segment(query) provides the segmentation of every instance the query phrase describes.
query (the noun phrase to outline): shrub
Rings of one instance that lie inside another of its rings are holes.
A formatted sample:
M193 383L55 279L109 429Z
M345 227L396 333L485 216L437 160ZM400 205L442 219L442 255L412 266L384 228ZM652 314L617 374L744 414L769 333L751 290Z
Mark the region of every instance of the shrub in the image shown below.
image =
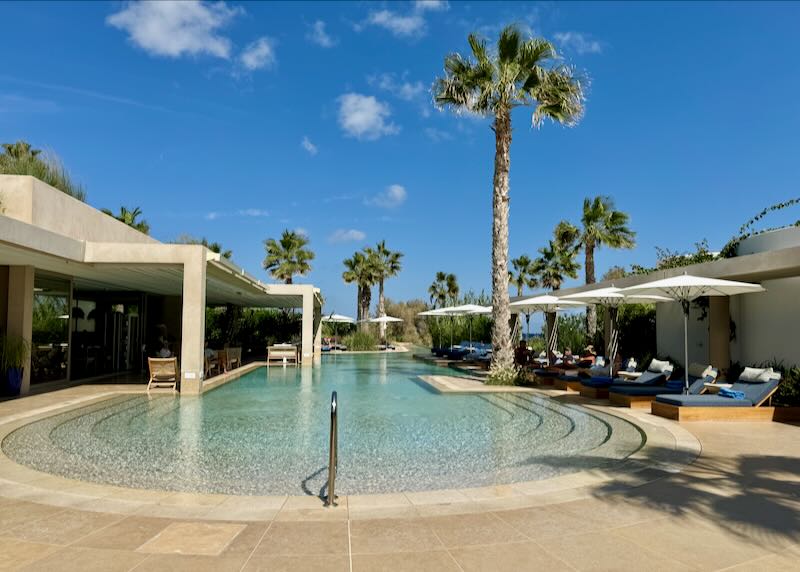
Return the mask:
M86 197L85 191L81 185L74 182L60 160L52 154L31 156L25 155L19 157L3 154L0 158L0 174L15 175L30 175L83 202Z
M352 334L347 336L342 339L342 343L347 346L348 350L353 351L368 351L375 350L377 345L377 338L370 333L366 332L357 331Z
M486 379L486 385L515 385L520 379L520 369L516 366L501 367L493 364L490 368L489 373Z

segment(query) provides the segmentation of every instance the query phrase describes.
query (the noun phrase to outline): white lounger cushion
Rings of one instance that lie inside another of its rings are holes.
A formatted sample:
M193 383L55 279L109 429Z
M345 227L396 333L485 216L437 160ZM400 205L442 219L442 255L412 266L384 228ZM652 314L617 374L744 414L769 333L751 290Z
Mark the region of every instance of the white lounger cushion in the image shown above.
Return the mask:
M689 375L695 377L700 378L704 378L712 374L713 367L710 365L706 365L695 363L691 363L688 371Z
M667 361L663 361L655 359L652 359L648 367L648 371L656 373L662 373L666 370L671 368L671 364Z
M765 382L775 378L775 374L771 368L755 368L745 367L739 377L739 380L751 382Z

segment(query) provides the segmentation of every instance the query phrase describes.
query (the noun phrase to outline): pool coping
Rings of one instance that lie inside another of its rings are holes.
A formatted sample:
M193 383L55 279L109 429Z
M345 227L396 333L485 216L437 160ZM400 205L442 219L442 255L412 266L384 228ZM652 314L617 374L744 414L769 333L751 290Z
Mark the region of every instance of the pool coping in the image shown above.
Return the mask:
M603 493L613 483L614 493L643 485L681 471L701 454L700 441L678 424L638 410L625 410L578 400L576 404L624 419L642 430L646 437L644 447L625 459L605 467L581 471L543 480L479 487L382 494L344 495L338 498L338 506L326 508L319 497L286 495L256 496L197 493L127 488L66 478L35 470L12 461L0 448L0 497L89 511L130 515L221 521L318 521L410 517L478 513L563 503ZM121 395L144 394L146 390L127 386L81 386L52 393L65 393L66 400L42 407L27 408L26 397L14 401L22 411L0 418L0 442L11 432L34 421ZM563 395L560 391L533 389L527 392L550 398ZM213 387L218 387L259 366L254 366Z

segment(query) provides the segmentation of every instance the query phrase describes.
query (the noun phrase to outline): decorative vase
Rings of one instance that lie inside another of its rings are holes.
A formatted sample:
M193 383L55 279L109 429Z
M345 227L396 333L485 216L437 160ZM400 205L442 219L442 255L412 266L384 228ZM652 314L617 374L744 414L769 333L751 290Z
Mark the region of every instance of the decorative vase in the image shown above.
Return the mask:
M6 375L6 393L9 395L15 396L20 394L23 374L23 369L12 367L7 370Z

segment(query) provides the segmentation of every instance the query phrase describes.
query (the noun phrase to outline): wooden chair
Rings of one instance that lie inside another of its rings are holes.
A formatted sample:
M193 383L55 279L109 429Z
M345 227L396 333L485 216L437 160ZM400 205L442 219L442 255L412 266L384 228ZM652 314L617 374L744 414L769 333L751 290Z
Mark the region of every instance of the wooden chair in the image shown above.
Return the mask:
M279 344L267 347L267 365L278 363L283 365L287 365L290 363L295 366L297 366L299 362L298 350L297 347L287 344Z
M150 373L150 377L147 388L147 392L153 387L170 387L177 392L177 385L180 375L177 358L148 358L148 364Z

